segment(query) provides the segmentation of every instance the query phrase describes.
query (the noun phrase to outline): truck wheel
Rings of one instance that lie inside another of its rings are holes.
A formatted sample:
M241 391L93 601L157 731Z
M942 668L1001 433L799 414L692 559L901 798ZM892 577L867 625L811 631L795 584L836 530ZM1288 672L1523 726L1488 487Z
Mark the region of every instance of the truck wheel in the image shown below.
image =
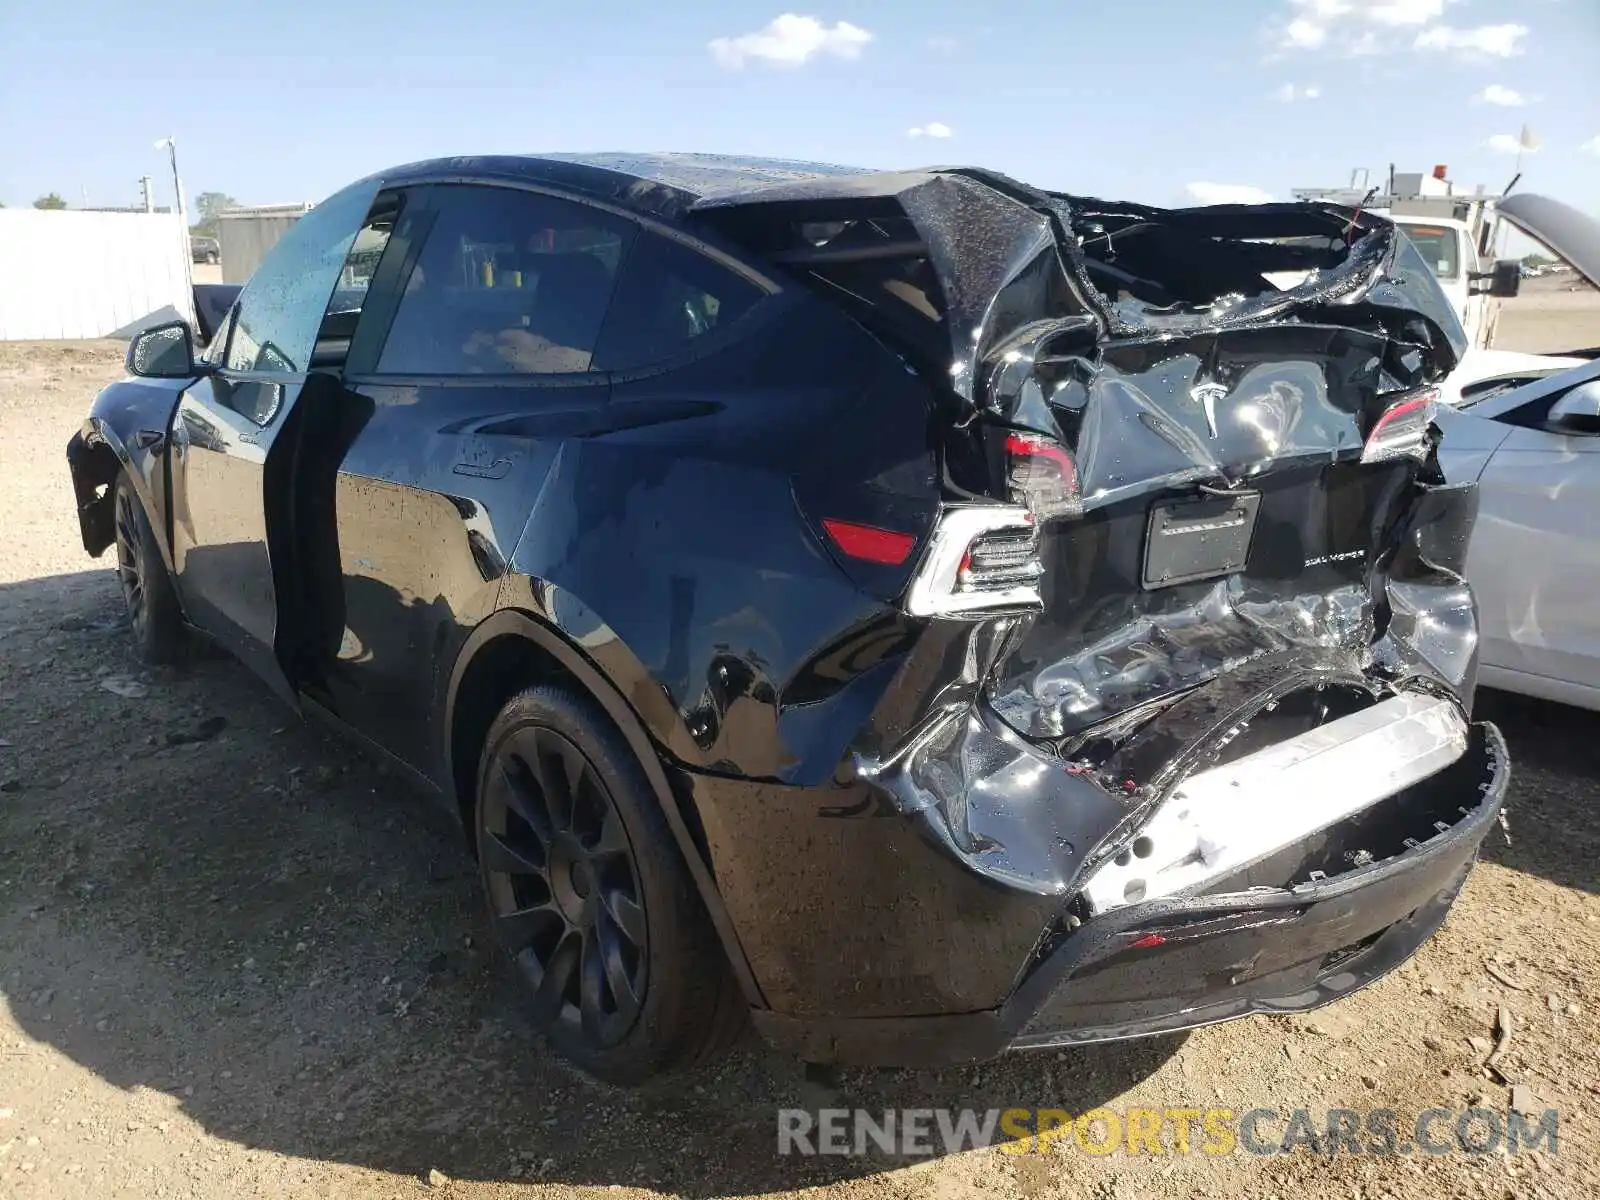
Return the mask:
M593 699L559 687L540 684L511 698L491 726L480 762L474 830L492 926L527 987L529 1016L558 1052L589 1074L614 1083L629 1084L705 1059L732 1040L746 1012L706 912L644 772L621 735Z
M142 503L125 473L119 474L115 487L115 525L118 579L130 621L136 649L142 660L153 665L170 664L181 658L184 647L184 626L176 594Z

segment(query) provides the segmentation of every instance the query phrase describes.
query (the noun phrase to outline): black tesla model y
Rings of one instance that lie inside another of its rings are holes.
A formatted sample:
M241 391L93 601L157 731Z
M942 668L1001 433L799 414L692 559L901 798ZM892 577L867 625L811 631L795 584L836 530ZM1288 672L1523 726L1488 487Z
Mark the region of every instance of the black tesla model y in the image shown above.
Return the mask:
M806 1061L909 1064L975 1061L1001 1051L1170 1031L1251 1013L1304 1010L1357 989L1403 961L1440 925L1504 799L1508 765L1498 732L1468 720L1477 661L1474 601L1461 572L1476 493L1439 475L1431 389L1463 351L1463 334L1423 260L1381 217L1315 204L1159 209L1052 193L976 168L882 172L692 154L445 158L358 181L309 211L272 251L201 348L187 323L145 330L68 450L87 551L114 550L135 639L151 661L171 660L194 630L234 652L292 705L324 715L441 795L470 833L495 930L526 984L526 1010L560 1052L599 1077L634 1081L712 1053L747 1021Z

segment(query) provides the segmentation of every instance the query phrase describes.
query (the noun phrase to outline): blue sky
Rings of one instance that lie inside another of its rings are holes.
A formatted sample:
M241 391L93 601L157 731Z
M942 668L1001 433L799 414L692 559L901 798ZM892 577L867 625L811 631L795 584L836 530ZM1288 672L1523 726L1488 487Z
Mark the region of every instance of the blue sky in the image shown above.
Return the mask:
M387 165L449 153L567 149L676 149L739 152L885 166L964 162L996 168L1040 185L1167 204L1257 191L1284 199L1293 185L1343 184L1353 166L1423 170L1445 162L1457 182L1503 187L1516 161L1509 148L1526 122L1543 141L1525 160L1525 185L1600 212L1600 4L1592 0L1054 0L986 4L860 0L756 4L693 0L674 5L603 0L555 5L533 0L307 0L177 7L112 0L0 4L0 202L19 206L50 190L74 203L133 203L140 174L155 175L163 203L171 192L155 138L175 134L187 191L223 190L246 204L318 199L349 180Z

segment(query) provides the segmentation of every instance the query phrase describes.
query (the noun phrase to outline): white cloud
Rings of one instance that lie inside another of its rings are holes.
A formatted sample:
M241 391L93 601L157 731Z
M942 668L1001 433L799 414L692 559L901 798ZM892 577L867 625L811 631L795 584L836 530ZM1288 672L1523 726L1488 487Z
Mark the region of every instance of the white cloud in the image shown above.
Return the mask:
M862 49L874 37L870 32L844 21L829 26L814 17L786 13L779 16L761 30L735 37L713 38L708 47L718 64L727 69L738 70L755 60L781 67L797 67L818 56L830 56L850 60L858 58Z
M1293 52L1317 51L1343 57L1365 56L1410 51L1443 51L1467 58L1508 57L1522 52L1522 42L1530 32L1525 25L1507 23L1462 29L1441 23L1447 8L1461 0L1285 0L1277 18L1267 25L1268 36L1278 50Z
M1273 196L1262 189L1247 185L1206 182L1191 182L1186 185L1186 192L1200 205L1221 204L1256 204L1272 202Z
M1530 33L1527 26L1509 23L1465 29L1459 29L1444 25L1433 26L1420 32L1413 45L1420 50L1444 51L1467 57L1510 57L1522 53L1521 41Z
M1600 156L1600 135L1597 135L1581 145L1580 149L1587 153Z
M1315 84L1302 86L1298 86L1292 83L1286 83L1274 91L1273 98L1282 103L1292 103L1300 101L1314 100L1320 97L1321 93L1320 86Z
M1400 30L1425 24L1442 14L1446 0L1287 0L1287 11L1273 29L1274 40L1280 49L1307 50L1325 47L1346 55L1374 54L1399 43Z
M1282 40L1284 45L1296 48L1310 48L1320 45L1326 40L1327 31L1324 26L1314 21L1302 18L1293 20L1285 27Z
M925 125L911 128L906 132L911 138L927 137L937 139L945 139L954 136L954 131L946 124L939 122L930 122Z
M1539 142L1526 133L1522 136L1510 134L1499 134L1491 136L1487 142L1488 148L1497 153L1507 154L1534 153L1539 149Z
M1474 98L1477 102L1506 107L1517 107L1525 105L1528 101L1521 93L1499 84L1491 84L1486 87Z
M1375 23L1392 26L1406 26L1423 25L1442 14L1446 0L1379 0L1363 7L1367 18Z

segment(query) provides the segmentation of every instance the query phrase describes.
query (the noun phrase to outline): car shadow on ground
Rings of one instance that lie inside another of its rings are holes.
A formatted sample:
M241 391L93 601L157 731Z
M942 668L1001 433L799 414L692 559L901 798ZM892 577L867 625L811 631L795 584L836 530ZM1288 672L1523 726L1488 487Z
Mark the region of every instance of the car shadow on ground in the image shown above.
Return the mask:
M806 1082L799 1065L768 1053L750 1037L722 1064L631 1091L596 1084L561 1066L525 1024L509 973L488 949L474 866L452 817L385 770L290 715L238 665L209 653L178 669L143 670L130 658L109 571L0 586L0 738L0 921L0 993L20 1029L120 1088L161 1092L210 1134L257 1149L419 1176L650 1186L695 1195L763 1192L858 1177L902 1163L881 1154L863 1158L777 1156L777 1111L784 1107L1059 1107L1077 1113L1122 1094L1171 1058L1181 1037L1015 1056L980 1067L932 1072L846 1071L830 1090Z

